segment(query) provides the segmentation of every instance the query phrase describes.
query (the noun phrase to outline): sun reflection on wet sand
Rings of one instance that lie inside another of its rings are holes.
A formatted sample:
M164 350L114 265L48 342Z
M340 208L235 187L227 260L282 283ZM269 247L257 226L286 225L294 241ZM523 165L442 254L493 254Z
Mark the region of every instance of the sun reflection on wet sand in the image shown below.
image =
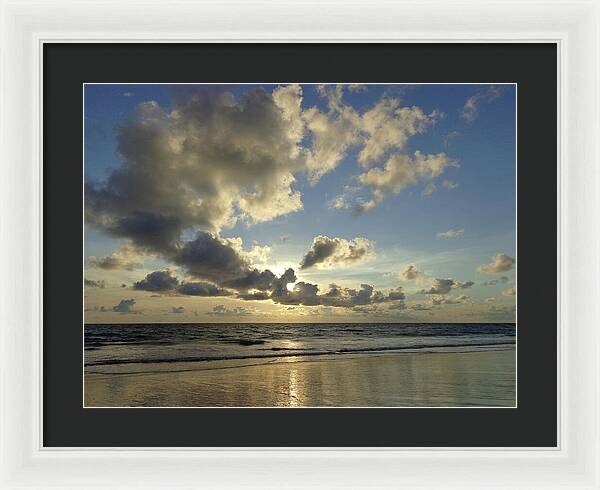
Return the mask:
M205 364L199 363L195 370L188 363L185 370L156 371L151 363L141 367L147 371L136 374L85 374L85 406L197 406L261 407L370 406L515 406L515 350L510 348L478 352L432 353L386 353L366 355L350 355L334 358L330 356L276 358L262 363L214 363L209 370Z

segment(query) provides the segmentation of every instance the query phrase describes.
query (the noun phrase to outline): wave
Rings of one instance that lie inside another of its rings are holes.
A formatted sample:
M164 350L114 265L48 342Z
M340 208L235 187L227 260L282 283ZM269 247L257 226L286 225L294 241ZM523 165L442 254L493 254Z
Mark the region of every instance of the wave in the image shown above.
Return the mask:
M498 346L515 345L515 342L485 342L483 343L459 343L437 344L427 344L408 346L382 346L351 348L346 348L331 350L286 352L281 352L277 354L257 354L222 356L202 356L178 358L177 357L165 358L113 359L99 360L94 362L86 363L86 367L109 365L132 364L146 364L179 363L201 362L276 358L289 357L302 357L326 355L336 355L391 351L418 350L429 348L450 348L491 347Z

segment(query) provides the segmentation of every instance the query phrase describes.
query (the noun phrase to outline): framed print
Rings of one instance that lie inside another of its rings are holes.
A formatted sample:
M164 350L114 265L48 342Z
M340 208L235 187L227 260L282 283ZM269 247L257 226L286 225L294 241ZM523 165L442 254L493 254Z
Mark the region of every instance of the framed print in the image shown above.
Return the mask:
M556 71L556 46L540 44L508 44L503 46L344 44L119 45L56 44L45 46L45 123L52 146L45 146L46 212L66 224L83 221L84 242L66 246L55 224L46 240L46 291L59 291L66 275L78 273L84 304L70 312L62 296L47 301L44 336L45 373L60 369L45 382L45 445L160 446L166 436L175 446L482 446L557 446L555 336L543 326L555 321L556 307L538 305L532 292L540 281L553 281L555 249L546 244L554 235L555 193L543 193L520 208L524 191L535 183L554 189L556 177L517 163L532 154L549 161L556 157L549 133L554 129L556 84L547 83ZM67 178L80 179L69 198L53 158L64 158L65 114L81 115L72 132L83 132L83 146L71 149L81 165ZM460 64L454 77L433 67L450 56ZM83 328L77 338L60 327L69 313ZM162 80L143 60L149 58L171 64ZM518 354L535 340L540 347L534 358ZM184 429L189 422L203 426L202 437ZM113 83L115 68L126 82ZM365 68L374 82L358 78ZM203 59L201 73L191 61ZM139 419L140 409L156 409ZM388 427L399 416L406 423ZM546 299L556 296L548 286ZM82 261L68 260L78 252Z
M598 410L597 253L598 169L598 7L592 4L472 3L469 17L460 16L451 2L417 6L324 4L322 17L305 4L175 4L169 7L128 1L99 16L101 5L55 3L42 6L3 2L2 138L3 166L3 262L8 279L2 287L2 479L4 487L153 487L286 488L465 486L465 477L476 487L598 488ZM442 15L447 21L433 33L430 21Z

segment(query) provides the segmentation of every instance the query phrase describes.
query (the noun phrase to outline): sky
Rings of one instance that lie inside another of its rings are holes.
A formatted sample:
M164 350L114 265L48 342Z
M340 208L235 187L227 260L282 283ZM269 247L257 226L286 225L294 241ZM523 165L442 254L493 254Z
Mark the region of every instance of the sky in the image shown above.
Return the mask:
M216 322L515 322L516 276L516 88L513 84L384 85L338 84L185 85L85 84L84 89L85 265L85 323Z

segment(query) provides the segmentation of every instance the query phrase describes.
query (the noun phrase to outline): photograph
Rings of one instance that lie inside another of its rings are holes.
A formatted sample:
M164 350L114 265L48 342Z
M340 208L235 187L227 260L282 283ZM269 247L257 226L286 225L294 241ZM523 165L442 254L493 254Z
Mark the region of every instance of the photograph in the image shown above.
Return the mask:
M82 296L83 408L517 408L517 83L334 83L272 82L255 83L83 83L83 203L84 219Z

